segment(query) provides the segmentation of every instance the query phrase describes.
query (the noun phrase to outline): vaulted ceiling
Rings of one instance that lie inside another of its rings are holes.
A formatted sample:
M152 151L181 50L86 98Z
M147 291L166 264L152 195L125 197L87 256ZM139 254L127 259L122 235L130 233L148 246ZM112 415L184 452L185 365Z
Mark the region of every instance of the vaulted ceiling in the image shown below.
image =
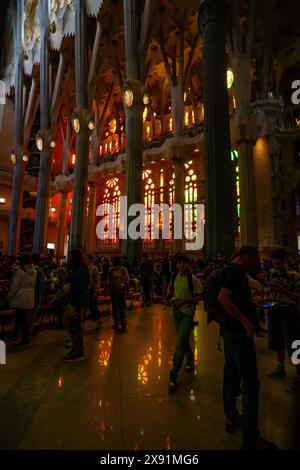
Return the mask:
M261 90L264 72L267 64L269 88L284 95L292 80L300 77L300 2L293 0L258 0L255 21L255 30L252 51L252 77L256 93ZM113 82L114 86L108 112L113 110L116 106L122 109L121 92L120 83L126 79L123 0L87 0L88 13L87 26L88 59L91 58L98 16L101 26L101 36L98 54L98 64L96 90L100 105L104 106L105 100ZM161 40L171 63L176 60L178 69L180 32L184 30L185 64L187 64L192 45L198 31L198 16L199 0L156 0L157 9L151 29L151 35L146 58L147 70L146 82L154 98L158 103L162 84L167 85L165 68L160 47ZM52 75L55 77L59 61L59 52L63 52L66 60L66 68L70 69L69 82L64 99L75 104L74 39L74 0L51 0L51 15ZM29 85L32 75L39 75L39 32L37 8L37 0L26 0L25 5L26 16L25 29L25 72L29 73L26 79ZM190 84L200 100L202 93L202 40L199 38L194 57ZM232 19L234 12L238 11L240 15L241 41L245 41L243 34L246 28L250 2L246 0L229 0L231 14L229 18L230 28L235 27ZM6 10L9 0L1 0L0 5L0 21L4 21L8 14ZM6 38L6 65L9 67L13 59L12 54L7 42L12 40L12 35ZM145 0L138 0L139 12L137 20L140 25ZM0 27L1 34L4 29ZM0 41L3 46L5 41Z

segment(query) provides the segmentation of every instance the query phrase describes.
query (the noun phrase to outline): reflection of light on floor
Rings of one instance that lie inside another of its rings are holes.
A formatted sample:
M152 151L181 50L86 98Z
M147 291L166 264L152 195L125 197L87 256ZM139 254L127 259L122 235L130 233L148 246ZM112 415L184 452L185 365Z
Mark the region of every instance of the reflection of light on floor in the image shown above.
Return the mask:
M140 432L141 436L144 436L144 431L142 429Z
M169 451L171 448L171 440L169 436L167 436L166 439L166 447Z
M158 367L161 367L162 361L161 356L162 358L162 344L160 339L159 338L158 345Z
M63 375L61 375L58 380L57 383L57 388L60 389L62 388L63 381L62 376Z
M139 364L138 367L138 381L142 383L144 385L148 383L148 379L147 370L146 372L144 364Z
M112 336L111 339L107 341L107 345L105 340L101 340L99 343L99 349L100 349L98 357L98 362L100 366L106 367L109 365L109 361L111 353L112 343Z
M198 363L198 329L196 328L194 328L194 359L195 369Z
M146 368L150 363L152 360L152 347L150 346L146 351L145 355L144 355L142 360L138 365L138 381L142 383L144 385L148 383L148 373L146 369Z
M196 397L195 397L193 389L192 391L191 389L189 397L191 401L195 401Z

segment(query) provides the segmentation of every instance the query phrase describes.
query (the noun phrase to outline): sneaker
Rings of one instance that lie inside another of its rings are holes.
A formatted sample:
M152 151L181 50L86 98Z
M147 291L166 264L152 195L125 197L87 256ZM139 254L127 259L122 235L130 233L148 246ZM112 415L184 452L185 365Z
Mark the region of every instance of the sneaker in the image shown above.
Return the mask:
M72 353L69 353L64 356L64 362L70 363L75 362L80 362L85 360L85 356L83 354L81 355L76 354Z
M19 349L25 348L26 347L30 345L30 343L28 339L24 339L26 340L23 340L15 344L14 343L14 348Z
M286 376L286 372L285 367L283 364L280 364L278 363L275 369L268 374L269 377L274 379L281 378L285 376Z
M186 373L192 373L194 370L194 366L189 364L185 364L184 369Z
M169 392L176 392L177 390L177 384L174 380L170 380L168 386Z
M244 440L243 440L241 448L241 450L278 450L278 446L273 442L269 441L264 438L260 436L258 436L255 440L251 442Z
M233 421L228 418L226 418L226 420L225 429L227 433L232 434L236 433L238 431L242 428L242 417L239 413L237 420L238 421Z

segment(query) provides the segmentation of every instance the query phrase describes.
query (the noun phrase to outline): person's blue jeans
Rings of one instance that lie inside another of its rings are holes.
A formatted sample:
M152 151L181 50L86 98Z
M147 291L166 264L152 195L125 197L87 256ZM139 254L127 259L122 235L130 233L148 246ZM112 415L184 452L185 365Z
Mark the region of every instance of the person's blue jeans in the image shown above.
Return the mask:
M176 348L175 352L173 356L173 366L171 370L169 375L171 380L175 381L177 379L178 373L182 365L185 355L186 357L186 363L193 367L194 365L194 354L191 348L189 343L189 339L191 332L193 328L193 316L184 315L179 309L175 308L173 310L173 319L177 335Z
M113 313L113 319L116 327L118 324L119 319L124 327L125 321L125 310L126 306L125 301L125 293L111 293L111 298Z
M238 423L238 411L236 407L236 398L242 390L242 402L243 418L242 422L244 439L251 442L257 438L259 434L258 427L259 380L258 375L255 344L253 338L248 338L236 332L221 328L221 333L224 340L224 354L225 358L223 382L223 398L225 415L232 423Z

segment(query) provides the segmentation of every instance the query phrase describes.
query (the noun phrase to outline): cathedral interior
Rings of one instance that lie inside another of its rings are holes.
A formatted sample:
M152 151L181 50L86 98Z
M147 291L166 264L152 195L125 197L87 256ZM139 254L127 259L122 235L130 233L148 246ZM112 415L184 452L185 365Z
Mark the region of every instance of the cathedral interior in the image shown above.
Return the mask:
M173 240L171 219L169 240L153 240L151 203L189 204L194 228L197 222L193 205L209 203L215 215L207 218L209 254L217 246L217 252L228 251L222 230L225 214L221 204L233 201L227 229L231 248L247 243L256 245L266 254L275 247L286 247L294 253L298 250L300 188L299 184L300 106L292 103L292 84L299 76L299 29L295 2L269 0L254 6L255 2L233 2L227 14L228 31L225 51L228 108L223 111L208 90L205 104L205 74L214 66L221 76L221 84L210 80L211 92L222 86L222 64L205 64L199 0L138 2L128 21L134 21L134 29L126 33L123 1L87 1L83 28L76 43L75 1L51 1L48 22L44 26L39 16L38 1L24 1L24 12L13 12L12 2L1 1L1 73L4 97L0 117L0 181L1 213L0 248L4 254L26 251L53 252L59 257L67 253L69 244L100 254L122 252L122 244L118 237L120 196L127 195L130 203L141 202L147 207L145 218L147 235L143 241L143 249L150 252L179 251L183 248L179 240ZM207 138L209 147L213 141L222 142L221 133L229 117L230 133L230 148L217 148L215 157L205 163L206 148L204 132L204 107L211 108L219 117L218 125ZM109 207L113 206L117 232L114 238L104 233L100 240L96 235L96 209L101 204L106 205L104 217L109 218ZM79 145L80 130L74 127L72 117L81 108L87 110L90 127L85 143ZM21 14L23 19L20 50L14 14ZM220 227L214 235L209 227L212 217L220 220ZM124 100L134 89L136 103L129 108ZM231 156L232 168L223 168L224 152ZM71 218L76 218L76 224L71 235ZM81 175L76 182L76 167ZM216 196L215 186L221 189Z
M0 0L0 254L13 256L25 253L53 256L58 260L77 249L84 253L107 257L125 254L130 261L146 252L153 257L182 252L209 260L218 254L229 256L238 248L249 245L257 248L262 258L269 258L274 249L282 249L297 258L300 250L300 1L290 0ZM88 361L85 368L69 368L61 363L65 333L50 328L38 334L34 347L20 355L8 351L6 367L1 365L0 396L0 449L165 449L236 450L240 439L227 435L223 429L221 378L223 363L216 348L217 328L205 325L202 306L197 307L198 327L192 333L197 359L195 375L189 376L184 389L173 399L167 395L167 372L175 342L169 312L156 305L128 312L129 331L123 336L112 334L105 316L100 334L87 325L85 337ZM283 449L295 448L299 443L294 432L295 402L275 383L266 377L273 358L263 338L257 338L261 382L262 430ZM175 237L175 213L168 213L168 234L163 238L162 218L155 219L153 204L179 205L182 209L185 239L204 225L204 242L197 251L186 248L184 237ZM144 238L123 240L119 235L124 218L129 222L133 215L121 213L120 200L125 195L128 205L144 204ZM205 215L199 220L198 205L204 206ZM97 227L101 219L104 229L98 237Z

